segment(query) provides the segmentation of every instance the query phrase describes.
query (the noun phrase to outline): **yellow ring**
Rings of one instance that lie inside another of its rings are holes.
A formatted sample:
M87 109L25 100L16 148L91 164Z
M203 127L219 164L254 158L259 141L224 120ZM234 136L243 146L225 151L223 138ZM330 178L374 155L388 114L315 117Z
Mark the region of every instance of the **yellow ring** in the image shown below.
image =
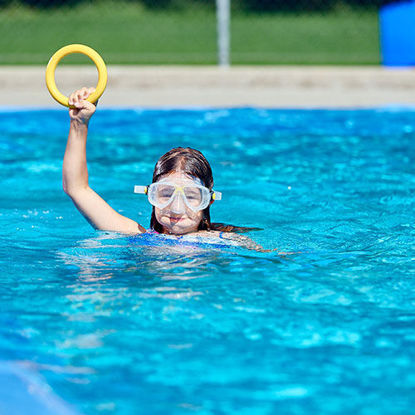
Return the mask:
M93 61L97 68L98 72L98 82L94 91L87 99L88 102L94 103L102 96L107 84L107 71L105 63L99 54L93 49L85 45L79 44L72 44L61 48L51 57L46 69L46 85L52 97L61 104L68 107L75 108L68 103L68 98L59 91L56 85L55 78L55 71L58 64L62 58L69 54L76 53L81 53L86 55Z

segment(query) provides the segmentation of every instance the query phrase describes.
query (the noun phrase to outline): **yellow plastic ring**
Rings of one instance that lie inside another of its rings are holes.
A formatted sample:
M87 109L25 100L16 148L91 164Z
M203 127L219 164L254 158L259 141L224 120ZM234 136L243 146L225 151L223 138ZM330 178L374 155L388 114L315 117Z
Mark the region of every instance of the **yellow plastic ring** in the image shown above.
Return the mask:
M55 78L55 71L57 66L61 59L69 54L76 53L81 53L87 56L93 61L97 68L98 72L98 82L94 91L87 99L88 102L94 103L102 96L107 84L107 71L105 63L99 54L93 49L85 45L79 44L72 44L61 48L51 57L46 69L46 85L51 95L56 101L65 106L72 108L75 108L69 105L68 98L59 91L56 85Z

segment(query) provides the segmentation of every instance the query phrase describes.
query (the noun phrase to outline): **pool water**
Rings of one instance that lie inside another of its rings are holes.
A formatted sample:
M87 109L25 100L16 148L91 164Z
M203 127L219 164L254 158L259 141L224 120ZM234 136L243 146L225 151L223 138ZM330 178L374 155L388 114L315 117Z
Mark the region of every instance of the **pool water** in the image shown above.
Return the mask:
M66 110L0 111L0 227L0 279L0 367L11 365L34 376L70 410L82 414L283 414L412 414L415 402L415 213L415 110L409 109L351 110L347 111L241 109L99 110L91 122L88 149L90 185L117 210L148 228L151 210L145 196L133 194L134 184L150 184L155 161L173 146L192 146L202 151L213 166L215 189L223 192L223 200L211 206L212 221L263 228L248 235L263 246L296 253L287 257L232 247L228 250L144 245L119 234L93 231L61 189L61 165L69 126ZM3 405L12 409L19 398L13 400L1 384Z

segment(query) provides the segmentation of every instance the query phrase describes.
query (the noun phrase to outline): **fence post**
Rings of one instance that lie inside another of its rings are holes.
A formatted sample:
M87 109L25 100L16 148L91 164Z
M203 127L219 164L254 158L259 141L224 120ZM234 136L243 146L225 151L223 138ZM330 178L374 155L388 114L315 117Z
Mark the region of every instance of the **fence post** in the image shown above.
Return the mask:
M216 0L217 29L218 60L219 66L224 67L228 67L230 64L230 0Z

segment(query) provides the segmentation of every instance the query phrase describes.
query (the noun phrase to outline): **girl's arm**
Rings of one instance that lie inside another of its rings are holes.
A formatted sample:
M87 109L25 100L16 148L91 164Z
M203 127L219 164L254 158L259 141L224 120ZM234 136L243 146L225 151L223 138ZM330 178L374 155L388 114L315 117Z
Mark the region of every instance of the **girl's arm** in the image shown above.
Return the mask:
M71 198L77 208L93 227L100 230L104 230L135 234L145 232L144 228L136 222L118 213L95 192L89 187L86 154L86 145L89 120L96 110L96 106L85 100L94 90L94 88L83 88L70 95L69 100L69 104L77 108L69 110L70 120L70 129L63 164L63 189Z

